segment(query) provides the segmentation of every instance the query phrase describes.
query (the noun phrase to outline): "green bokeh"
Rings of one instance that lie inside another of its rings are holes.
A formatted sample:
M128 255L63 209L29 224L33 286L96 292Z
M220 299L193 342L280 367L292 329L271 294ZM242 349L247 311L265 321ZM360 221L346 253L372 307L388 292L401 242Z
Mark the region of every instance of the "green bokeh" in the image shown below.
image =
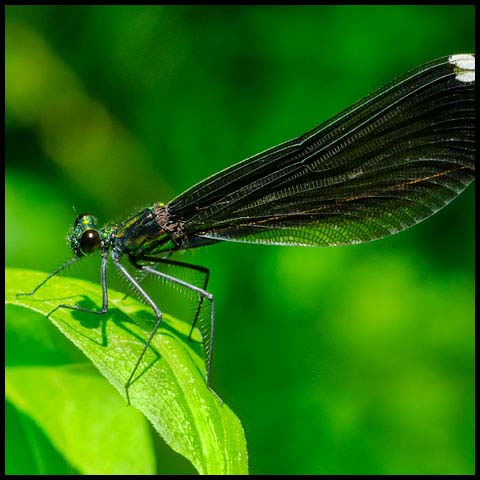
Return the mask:
M246 157L307 131L399 74L433 58L474 50L474 6L430 6L166 7L150 6L14 7L6 7L6 265L51 271L70 256L65 236L78 211L96 213L100 223L119 219L152 201L166 201L203 178ZM322 249L221 244L184 255L184 259L211 268L210 290L216 297L217 319L212 384L242 420L246 432L251 473L381 473L474 473L474 186L470 186L456 201L427 221L399 235L365 245ZM158 450L159 472L189 472L184 462L161 445ZM98 259L77 274L99 277Z

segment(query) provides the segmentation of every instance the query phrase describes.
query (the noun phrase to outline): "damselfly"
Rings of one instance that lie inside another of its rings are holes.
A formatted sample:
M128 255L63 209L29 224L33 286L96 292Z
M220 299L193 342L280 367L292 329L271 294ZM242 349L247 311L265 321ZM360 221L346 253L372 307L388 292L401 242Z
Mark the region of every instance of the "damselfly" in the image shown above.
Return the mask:
M212 359L214 328L214 298L207 290L209 269L169 259L174 252L209 245L223 240L277 245L330 246L367 242L397 233L422 221L449 203L473 181L475 169L475 107L474 103L475 57L470 54L459 54L431 61L394 80L328 121L306 133L236 164L202 181L167 203L153 203L121 223L98 229L94 215L79 214L68 237L74 257L52 273L27 295L32 295L50 279L80 259L97 251L101 253L101 279L103 299L101 310L92 310L74 305L59 305L49 315L60 307L103 315L108 310L107 277L107 257L152 309L157 320L125 385L127 400L132 379L162 320L162 312L140 283L120 262L125 256L144 276L151 275L164 278L196 293L200 299L190 336L196 324L203 301L211 303L209 326L202 334L206 366L206 382L208 387ZM202 288L160 271L161 264L182 266L203 272L205 280Z

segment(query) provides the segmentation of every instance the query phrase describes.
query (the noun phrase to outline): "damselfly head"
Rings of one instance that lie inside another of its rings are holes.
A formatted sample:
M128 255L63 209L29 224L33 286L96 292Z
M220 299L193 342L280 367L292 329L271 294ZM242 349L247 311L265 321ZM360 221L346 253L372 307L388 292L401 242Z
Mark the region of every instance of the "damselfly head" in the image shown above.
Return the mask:
M96 218L92 214L84 213L77 216L74 225L73 232L67 236L67 238L76 257L80 257L84 255L87 255L101 248L102 244L99 232L95 227L97 222Z
M74 228L80 225L92 226L93 227L97 224L97 220L92 214L88 213L80 213L76 218L74 224Z

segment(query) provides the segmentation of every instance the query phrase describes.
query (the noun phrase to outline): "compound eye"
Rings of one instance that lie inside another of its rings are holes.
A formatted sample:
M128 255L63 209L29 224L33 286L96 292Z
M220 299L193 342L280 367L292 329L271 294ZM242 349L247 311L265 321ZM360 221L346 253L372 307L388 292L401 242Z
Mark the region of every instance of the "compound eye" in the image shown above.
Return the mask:
M85 225L89 224L93 226L96 224L96 220L94 216L92 214L88 213L82 213L77 216L74 223L74 227L75 227L81 224Z
M81 237L80 242L80 249L83 254L89 254L93 252L101 247L101 242L100 237L98 231L93 229L89 229L84 232Z

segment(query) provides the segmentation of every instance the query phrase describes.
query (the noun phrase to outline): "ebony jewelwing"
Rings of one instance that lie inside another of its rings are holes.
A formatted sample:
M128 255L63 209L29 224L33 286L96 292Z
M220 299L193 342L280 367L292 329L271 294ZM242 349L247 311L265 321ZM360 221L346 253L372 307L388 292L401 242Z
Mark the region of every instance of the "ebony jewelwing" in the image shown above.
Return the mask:
M32 295L51 278L85 256L97 251L101 252L102 309L96 310L62 304L53 309L65 308L97 314L107 313L108 305L106 274L109 254L114 265L152 309L157 321L125 385L127 400L132 379L161 322L162 314L157 305L120 261L125 256L142 274L160 277L194 291L200 299L190 333L194 330L204 300L211 302L209 325L202 332L208 387L212 358L214 331L214 298L207 290L209 272L206 268L169 259L172 253L225 241L281 245L332 246L367 242L400 232L422 221L448 204L474 180L475 164L475 57L471 54L458 54L438 59L420 66L397 78L323 124L300 136L249 158L205 179L167 203L153 203L121 223L98 229L93 214L77 215L72 232L67 236L75 256L52 273L27 295ZM204 274L203 289L158 270L163 263L191 268Z

